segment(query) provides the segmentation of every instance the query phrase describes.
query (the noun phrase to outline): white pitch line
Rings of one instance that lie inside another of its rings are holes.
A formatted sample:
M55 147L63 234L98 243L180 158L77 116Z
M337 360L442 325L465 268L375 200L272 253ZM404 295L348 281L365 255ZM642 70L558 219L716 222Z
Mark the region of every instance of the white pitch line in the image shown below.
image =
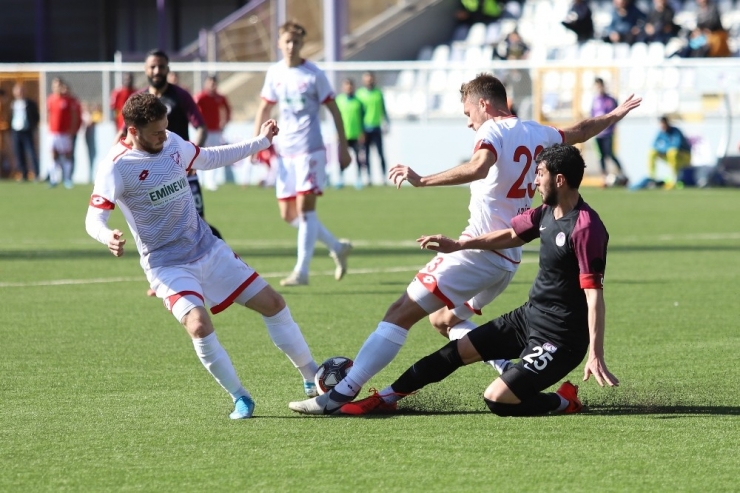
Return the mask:
M123 277L103 278L81 279L63 279L42 281L24 282L0 282L0 288L38 287L55 286L99 284L129 282L147 282L143 275L140 277ZM417 272L422 266L418 264L413 266L404 266L380 268L366 268L348 269L347 275L367 275L385 273ZM291 272L271 272L269 273L261 273L260 276L264 278L283 278L289 275ZM315 276L334 276L334 270L326 270L328 271L311 272L310 275ZM521 263L535 263L536 259L523 258Z

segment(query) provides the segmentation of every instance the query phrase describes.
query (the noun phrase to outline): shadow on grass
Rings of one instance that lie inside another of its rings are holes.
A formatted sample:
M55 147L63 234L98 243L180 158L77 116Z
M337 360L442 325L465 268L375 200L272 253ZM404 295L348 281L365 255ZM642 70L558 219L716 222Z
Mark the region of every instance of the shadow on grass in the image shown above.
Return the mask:
M30 260L34 261L43 260L64 260L79 259L102 258L112 257L111 253L104 247L101 249L86 249L74 250L70 249L64 250L20 250L0 251L0 261L9 260ZM134 246L133 255L139 257Z
M636 404L632 405L587 405L584 410L584 414L595 415L617 416L628 415L667 415L663 418L689 416L700 416L715 415L736 416L740 415L740 407L724 406L692 406L670 405Z

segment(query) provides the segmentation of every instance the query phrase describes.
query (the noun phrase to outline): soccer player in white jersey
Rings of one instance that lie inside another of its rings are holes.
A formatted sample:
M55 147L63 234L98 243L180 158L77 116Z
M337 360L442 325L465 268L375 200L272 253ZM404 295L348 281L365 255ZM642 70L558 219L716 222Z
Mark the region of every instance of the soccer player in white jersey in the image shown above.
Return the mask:
M217 339L206 305L214 315L236 303L261 313L271 339L302 374L306 396L316 395L314 379L317 366L298 326L293 320L283 298L249 266L237 257L224 241L214 236L209 227L198 214L186 175L190 169L208 170L230 165L270 146L273 136L279 132L276 122L270 119L263 124L258 137L237 144L205 148L200 148L167 130L167 108L156 95L140 93L130 97L123 107L123 117L128 130L127 137L114 146L99 167L86 219L86 231L94 238L107 246L115 257L123 256L126 240L121 230L108 228L109 215L116 205L121 209L141 257L140 262L151 288L191 336L197 355L205 367L234 400L234 411L229 415L233 420L252 417L255 404L250 394L242 385L228 355Z
M511 218L530 208L532 198L536 190L534 157L545 147L558 143L573 144L583 142L620 120L639 104L642 99L630 97L609 114L583 121L568 129L558 130L529 121L521 121L509 112L505 88L499 80L490 74L481 74L474 79L462 85L460 92L468 127L476 132L473 156L469 162L439 173L422 177L406 166L397 165L389 171L389 179L399 187L405 180L415 187L453 185L471 183L470 220L461 237L475 237L492 231L511 228ZM353 399L364 385L393 359L405 342L409 329L428 314L433 325L444 335L456 341L477 326L468 319L504 290L513 276L521 259L521 247L493 251L468 249L463 253L439 254L418 273L403 295L391 305L383 319L361 348L348 375L330 392L315 398L288 404L292 410L306 414L326 414L341 413L342 406ZM506 368L508 361L500 360L495 363L500 372ZM378 400L367 398L374 403Z
M279 156L276 184L276 193L282 219L298 230L297 261L292 273L279 283L284 286L308 285L309 266L317 239L326 245L335 264L335 280L341 280L345 273L351 244L348 240L338 240L320 221L316 213L317 199L322 193L326 180L326 151L321 133L319 115L320 107L324 104L332 116L338 136L340 168L345 169L351 161L341 115L334 99L334 93L326 75L314 64L300 57L305 35L304 28L293 22L287 22L279 28L279 47L284 58L269 68L261 93L261 101L255 117L255 134L259 133L260 125L269 118L273 106L279 104L281 135L276 141L276 148Z

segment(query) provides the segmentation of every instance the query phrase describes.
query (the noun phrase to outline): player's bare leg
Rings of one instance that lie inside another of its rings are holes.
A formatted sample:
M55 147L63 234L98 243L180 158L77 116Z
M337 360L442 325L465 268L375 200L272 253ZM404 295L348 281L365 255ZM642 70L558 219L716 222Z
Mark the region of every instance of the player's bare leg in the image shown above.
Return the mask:
M450 340L457 340L462 338L469 332L478 326L472 321L458 317L453 311L446 307L444 307L429 316L430 322L438 332ZM489 361L485 362L494 367L500 375L512 365L511 361L504 359Z

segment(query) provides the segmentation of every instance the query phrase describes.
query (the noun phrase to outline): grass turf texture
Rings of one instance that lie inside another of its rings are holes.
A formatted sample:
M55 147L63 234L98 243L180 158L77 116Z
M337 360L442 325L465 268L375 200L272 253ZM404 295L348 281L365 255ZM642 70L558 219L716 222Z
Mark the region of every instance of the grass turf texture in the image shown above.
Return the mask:
M733 211L740 210L740 194L735 190L628 191L585 189L584 197L601 215L611 235L605 293L607 305L606 362L623 383L618 389L600 389L594 382L582 383L582 364L569 378L580 385L586 411L580 415L518 419L494 417L485 407L480 394L495 376L491 367L475 364L403 401L398 416L351 419L305 417L290 413L286 402L303 398L299 375L269 340L259 315L235 306L214 318L219 337L258 404L253 420L229 421L230 399L202 368L185 333L157 300L145 297L146 284L131 237L119 212L114 212L110 225L126 231L128 254L118 260L85 234L83 221L91 187L47 190L40 185L1 182L0 247L0 347L0 491L319 491L328 489L379 491L510 491L527 487L542 491L731 491L737 488L740 399L736 349L739 345L737 295L740 231ZM294 265L295 230L280 222L272 191L226 186L205 196L207 216L235 250L284 294L318 361L334 355L353 356L415 272L432 257L412 244L420 234L458 234L466 224L468 191L464 188L418 190L385 188L329 190L319 205L321 219L335 234L355 240L348 276L339 284L330 275L334 267L323 248L317 248L308 288L280 288L276 281ZM417 359L441 347L445 341L424 321L417 325L397 359L367 385L383 388ZM481 322L522 304L536 272L536 247L532 244L510 288L476 320Z

